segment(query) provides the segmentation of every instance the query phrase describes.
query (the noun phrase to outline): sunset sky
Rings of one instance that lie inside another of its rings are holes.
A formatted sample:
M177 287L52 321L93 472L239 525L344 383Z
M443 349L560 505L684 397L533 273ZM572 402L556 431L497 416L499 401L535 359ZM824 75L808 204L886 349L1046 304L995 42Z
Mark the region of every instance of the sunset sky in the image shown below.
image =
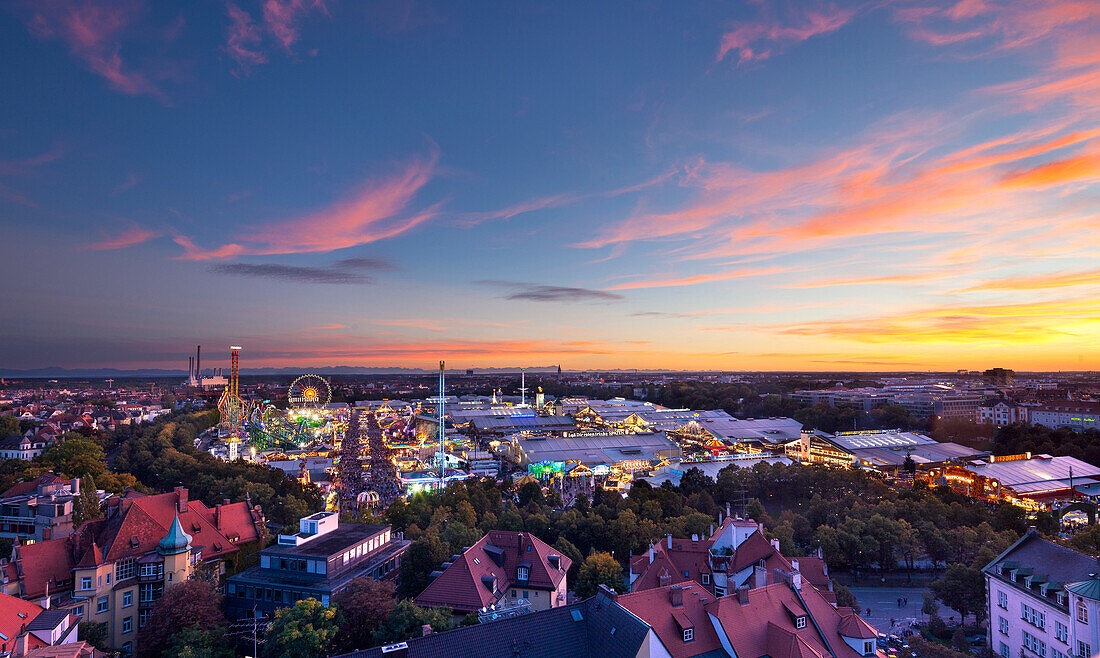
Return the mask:
M216 366L230 343L243 345L242 366L429 366L444 358L453 367L534 366L756 370L1099 369L1100 363L1100 3L1095 0L530 2L291 0L210 2L32 0L0 4L0 271L3 277L0 367L184 367L197 342Z

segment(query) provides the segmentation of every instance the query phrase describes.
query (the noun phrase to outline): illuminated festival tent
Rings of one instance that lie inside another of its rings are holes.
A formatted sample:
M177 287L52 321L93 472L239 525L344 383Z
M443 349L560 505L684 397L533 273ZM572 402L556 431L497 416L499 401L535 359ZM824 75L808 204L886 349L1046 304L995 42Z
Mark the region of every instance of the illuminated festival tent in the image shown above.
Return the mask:
M631 434L533 438L516 441L521 463L577 461L591 467L600 464L612 466L626 462L658 463L663 459L679 458L682 454L680 446L668 438L665 433Z
M971 497L994 500L1004 499L1031 508L1038 509L1051 502L1100 495L1100 468L1069 456L1035 455L1024 453L1019 455L991 456L988 461L976 460L959 465L946 466L929 472L928 478L931 484L945 484Z

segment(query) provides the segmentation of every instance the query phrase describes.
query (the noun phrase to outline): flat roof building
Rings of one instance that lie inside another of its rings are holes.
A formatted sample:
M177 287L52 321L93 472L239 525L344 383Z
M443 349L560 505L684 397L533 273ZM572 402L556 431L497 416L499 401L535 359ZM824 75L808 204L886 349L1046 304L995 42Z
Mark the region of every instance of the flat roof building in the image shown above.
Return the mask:
M386 525L341 524L336 512L321 512L299 520L299 532L291 535L279 535L277 543L260 552L260 564L228 578L226 588L226 607L230 619L271 616L277 608L290 606L300 599L315 598L327 606L332 595L345 588L353 579L362 577L380 580L390 577L395 573L410 542Z

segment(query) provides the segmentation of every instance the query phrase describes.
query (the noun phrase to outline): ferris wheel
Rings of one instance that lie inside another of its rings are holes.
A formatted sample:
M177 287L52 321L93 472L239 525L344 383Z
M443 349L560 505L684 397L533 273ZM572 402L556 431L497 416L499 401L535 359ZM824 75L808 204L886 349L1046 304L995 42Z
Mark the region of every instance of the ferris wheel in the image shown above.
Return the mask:
M288 391L288 400L290 405L296 407L318 408L327 405L331 400L331 389L329 383L323 378L317 375L309 374L297 378L291 385Z

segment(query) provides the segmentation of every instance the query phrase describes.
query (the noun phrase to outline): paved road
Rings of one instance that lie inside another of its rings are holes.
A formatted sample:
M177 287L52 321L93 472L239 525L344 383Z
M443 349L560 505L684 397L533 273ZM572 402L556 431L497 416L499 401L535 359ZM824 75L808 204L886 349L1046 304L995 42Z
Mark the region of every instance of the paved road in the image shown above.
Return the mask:
M877 629L885 634L891 632L890 618L924 620L925 616L921 612L923 601L923 593L929 590L922 588L887 587L849 587L861 606L860 614ZM954 614L956 621L960 618L958 613L941 605L940 616L946 620ZM899 607L896 600L900 597L909 599L907 605ZM870 615L866 614L867 608L871 609Z

